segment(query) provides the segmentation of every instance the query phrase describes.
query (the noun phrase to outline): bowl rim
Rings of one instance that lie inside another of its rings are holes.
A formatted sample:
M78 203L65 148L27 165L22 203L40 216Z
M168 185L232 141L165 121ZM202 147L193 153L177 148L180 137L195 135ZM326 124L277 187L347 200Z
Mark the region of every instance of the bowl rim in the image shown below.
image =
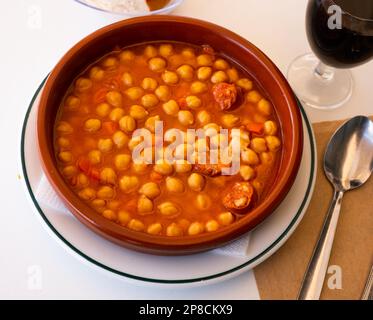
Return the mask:
M227 29L212 23L192 18L159 15L133 18L117 22L97 30L81 40L70 49L60 60L54 68L46 81L45 86L41 95L37 115L37 136L42 165L47 178L59 196L75 216L83 223L101 235L119 244L141 251L164 254L181 254L198 252L222 245L234 240L255 227L273 212L285 197L290 189L298 172L303 148L303 128L301 114L294 93L282 73L266 55L249 41ZM223 35L245 49L251 51L262 65L273 76L272 80L284 91L284 98L291 111L292 135L293 140L291 144L290 157L275 185L262 203L250 212L250 219L242 219L228 227L211 233L204 233L200 235L173 237L171 242L168 236L155 236L130 230L106 219L99 215L82 200L69 188L59 172L53 161L54 155L49 153L47 149L48 139L46 129L46 112L48 105L48 99L63 67L71 59L77 55L82 48L93 40L108 34L115 29L137 24L143 24L149 22L178 23L191 24Z
M147 16L161 14L172 11L173 10L180 5L181 5L184 0L171 0L169 4L168 4L164 7L160 9L152 11L144 11L124 12L120 12L107 10L90 4L85 1L87 0L73 0L76 2L86 7L102 12L121 16L130 17L134 17Z

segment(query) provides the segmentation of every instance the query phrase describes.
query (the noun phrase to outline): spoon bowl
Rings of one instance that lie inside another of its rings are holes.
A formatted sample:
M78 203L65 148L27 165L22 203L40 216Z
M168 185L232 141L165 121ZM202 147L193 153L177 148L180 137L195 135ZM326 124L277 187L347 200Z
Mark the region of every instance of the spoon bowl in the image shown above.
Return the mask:
M337 190L346 191L359 187L367 181L370 176L373 169L373 123L369 118L362 116L358 116L350 120L337 130L337 131L332 137L327 148L324 159L324 170L327 177Z

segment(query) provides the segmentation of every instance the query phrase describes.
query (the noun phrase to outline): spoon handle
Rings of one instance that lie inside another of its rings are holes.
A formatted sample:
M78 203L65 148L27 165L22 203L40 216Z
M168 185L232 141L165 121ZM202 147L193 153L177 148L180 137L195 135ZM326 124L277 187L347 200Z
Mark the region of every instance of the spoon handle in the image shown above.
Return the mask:
M314 300L319 299L322 289L327 269L333 243L341 206L343 195L343 191L334 190L334 194L333 199L324 222L319 238L306 272L298 298L300 300Z

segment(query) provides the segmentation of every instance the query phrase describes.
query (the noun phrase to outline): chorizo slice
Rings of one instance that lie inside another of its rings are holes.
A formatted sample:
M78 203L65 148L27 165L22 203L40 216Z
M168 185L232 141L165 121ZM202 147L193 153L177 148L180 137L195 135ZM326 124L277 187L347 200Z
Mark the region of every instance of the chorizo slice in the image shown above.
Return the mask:
M220 164L195 164L193 167L193 171L201 174L206 176L213 177L220 176L222 172L222 169L224 166Z
M215 100L223 111L230 110L234 105L237 100L239 91L235 85L223 82L218 84L214 85L213 89L213 95Z
M249 208L253 197L254 192L253 188L249 182L236 182L233 186L229 192L224 196L222 201L225 208L229 211L235 213L242 213Z

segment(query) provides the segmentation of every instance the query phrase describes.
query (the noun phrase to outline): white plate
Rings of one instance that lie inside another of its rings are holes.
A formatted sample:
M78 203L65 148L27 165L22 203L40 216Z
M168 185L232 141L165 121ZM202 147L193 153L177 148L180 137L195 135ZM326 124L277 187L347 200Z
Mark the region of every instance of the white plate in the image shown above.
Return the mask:
M82 224L71 214L65 214L56 211L38 202L35 196L36 189L43 174L37 149L35 145L36 127L36 102L43 83L36 92L25 117L21 142L21 155L22 167L26 188L36 212L42 219L43 223L52 235L62 243L72 253L95 266L119 276L124 279L141 281L148 284L187 285L193 285L226 279L237 275L258 265L279 249L294 231L301 220L309 204L314 186L316 174L316 154L314 138L311 126L303 109L299 106L303 114L304 134L304 150L299 173L291 190L285 199L272 215L257 227L252 233L247 256L243 257L228 256L214 252L208 252L188 256L164 257L144 254L129 250L114 244L97 235Z

